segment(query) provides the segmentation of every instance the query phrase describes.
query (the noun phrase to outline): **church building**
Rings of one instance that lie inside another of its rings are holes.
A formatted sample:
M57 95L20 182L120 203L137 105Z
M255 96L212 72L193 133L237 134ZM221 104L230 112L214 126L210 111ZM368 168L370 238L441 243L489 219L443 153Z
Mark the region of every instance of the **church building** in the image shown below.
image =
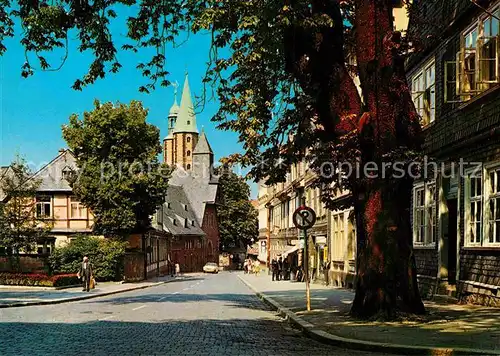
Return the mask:
M218 179L213 174L214 155L204 131L199 134L187 73L179 106L176 97L168 115L168 135L163 141L164 155L164 162L174 168L167 192L165 202L157 214L156 223L163 225L163 229L172 234L173 238L170 256L172 263L179 263L182 272L196 272L201 271L206 262L219 262L219 231L217 213L218 191Z

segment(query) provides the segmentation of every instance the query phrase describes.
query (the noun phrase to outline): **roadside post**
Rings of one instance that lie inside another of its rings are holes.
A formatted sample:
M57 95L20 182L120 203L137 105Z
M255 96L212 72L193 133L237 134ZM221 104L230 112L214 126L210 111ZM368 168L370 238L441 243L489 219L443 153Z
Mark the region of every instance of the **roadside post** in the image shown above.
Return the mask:
M293 222L296 227L297 228L303 231L304 237L304 258L303 258L305 278L306 288L306 299L307 311L311 311L310 294L309 267L308 244L308 239L307 230L311 228L314 224L316 220L316 215L313 209L305 205L305 199L303 199L301 206L297 208L293 214Z

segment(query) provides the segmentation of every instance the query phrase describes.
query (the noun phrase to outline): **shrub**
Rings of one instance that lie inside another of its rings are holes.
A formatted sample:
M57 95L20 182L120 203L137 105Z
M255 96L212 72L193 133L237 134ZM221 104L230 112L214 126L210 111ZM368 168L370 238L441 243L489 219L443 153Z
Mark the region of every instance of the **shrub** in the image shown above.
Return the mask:
M53 287L65 286L74 285L78 285L80 282L76 274L72 274L58 275L50 276L46 274L32 273L0 273L0 284L7 285L30 286Z
M81 280L78 278L76 274L66 274L64 275L58 275L52 276L51 280L53 284L54 287L68 286L73 285L77 285L81 284Z
M123 275L123 260L125 253L127 242L118 241L113 239L107 239L89 236L78 236L67 245L56 249L49 259L51 270L56 273L74 273L78 272L84 255L88 257L94 269L94 275L97 281L121 280Z

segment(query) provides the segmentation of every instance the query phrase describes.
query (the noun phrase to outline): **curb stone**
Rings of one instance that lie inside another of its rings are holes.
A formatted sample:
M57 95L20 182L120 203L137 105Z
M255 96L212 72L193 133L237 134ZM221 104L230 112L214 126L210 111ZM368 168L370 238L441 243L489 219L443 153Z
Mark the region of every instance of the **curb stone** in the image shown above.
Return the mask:
M125 289L107 292L85 295L77 297L58 299L47 300L43 301L31 302L19 302L8 304L0 304L0 309L31 306L49 305L66 303L84 300L107 296L126 292L144 289L157 286L171 282L177 279L173 277L173 279L166 281L159 282L148 285L142 286L138 286Z
M415 346L396 344L367 341L342 337L321 330L313 324L306 321L287 308L278 303L277 301L261 292L240 276L237 277L247 286L265 303L271 307L282 317L287 321L301 330L303 334L317 341L335 346L364 351L381 352L393 354L446 356L457 355L500 355L500 352L487 350L460 348L447 348L437 347Z

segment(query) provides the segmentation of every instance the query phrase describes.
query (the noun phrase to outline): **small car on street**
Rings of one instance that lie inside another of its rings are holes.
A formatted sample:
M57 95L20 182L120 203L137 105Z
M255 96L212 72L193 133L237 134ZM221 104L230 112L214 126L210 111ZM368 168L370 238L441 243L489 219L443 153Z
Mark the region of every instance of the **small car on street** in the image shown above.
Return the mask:
M219 272L219 268L217 264L212 262L209 262L203 267L203 271L206 273L217 273Z

